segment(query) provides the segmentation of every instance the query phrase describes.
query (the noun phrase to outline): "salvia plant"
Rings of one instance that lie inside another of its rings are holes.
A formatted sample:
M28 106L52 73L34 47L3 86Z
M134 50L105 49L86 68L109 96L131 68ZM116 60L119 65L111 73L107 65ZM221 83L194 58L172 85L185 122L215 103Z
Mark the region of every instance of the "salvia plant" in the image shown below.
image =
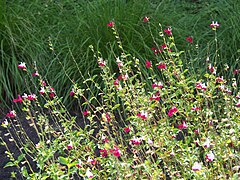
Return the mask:
M12 171L12 177L27 179L177 179L239 179L240 159L239 153L240 147L239 130L240 110L240 96L236 79L239 70L235 70L233 79L226 79L219 74L216 66L219 56L208 57L205 75L201 77L183 66L182 59L186 57L185 51L179 51L175 45L172 27L159 27L159 38L153 38L154 47L150 47L155 55L154 59L139 59L124 50L121 41L121 37L117 30L117 22L111 21L107 25L115 37L120 54L114 54L115 59L111 59L115 64L117 71L113 71L109 66L110 60L105 59L100 52L95 51L93 46L89 47L92 51L98 65L101 70L100 76L105 86L99 85L95 80L96 75L84 80L82 88L72 80L72 87L69 87L69 94L78 105L78 115L73 115L66 109L53 85L38 72L37 64L30 65L23 62L18 65L19 70L29 90L13 99L13 108L7 113L2 125L7 131L1 138L2 144L6 146L6 154L10 160L4 168L14 166L20 171ZM219 26L218 22L212 22L209 28L216 37ZM144 16L142 24L149 26L150 18ZM8 147L9 143L14 143L17 149L17 153ZM91 90L93 84L99 91L97 97ZM193 43L192 37L186 37L187 43ZM21 111L17 111L17 107L21 107ZM78 65L73 57L72 60Z

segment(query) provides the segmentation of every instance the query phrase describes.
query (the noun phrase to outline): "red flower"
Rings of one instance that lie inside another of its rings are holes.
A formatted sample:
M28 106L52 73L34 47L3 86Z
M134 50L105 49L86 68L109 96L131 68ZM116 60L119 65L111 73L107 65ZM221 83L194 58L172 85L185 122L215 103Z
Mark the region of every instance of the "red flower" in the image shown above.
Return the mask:
M140 144L142 140L142 138L135 138L134 136L134 138L130 140L130 144L136 145L140 145Z
M7 116L6 117L12 118L16 117L16 113L13 109L13 111L11 111L5 115Z
M121 153L120 149L116 146L114 146L114 148L109 150L110 154L111 152L115 157L119 157L121 154Z
M34 94L30 94L32 95L28 95L27 98L28 100L32 101L36 100L36 95Z
M186 38L186 42L187 41L190 43L194 42L193 41L192 36L191 38L190 36Z
M183 124L178 125L178 128L181 129L186 129L188 127L185 120L184 122L183 120Z
M22 103L22 98L19 94L17 99L13 99L13 102L17 103L18 102Z
M214 30L215 30L220 27L219 23L216 21L217 22L212 21L212 24L211 22L210 27Z
M196 107L192 107L191 109L192 111L196 111L201 110L200 108Z
M33 76L36 77L34 76L39 76L39 74L37 71L31 75Z
M143 22L148 22L149 20L149 18L145 16L143 19Z
M125 127L127 128L124 128L125 133L129 133L130 131L130 127Z
M172 34L170 26L169 28L165 29L164 32L169 36L173 35Z
M146 61L146 68L150 68L151 66L151 62L147 60Z
M26 63L25 62L21 62L18 66L19 69L26 69Z
M114 26L114 22L112 21L111 21L106 25L109 27L113 27Z
M119 85L119 80L117 78L113 83L115 86Z
M147 112L145 112L142 110L141 112L137 114L137 116L144 120L146 120L148 116Z
M84 116L88 116L90 113L87 108L83 113Z
M150 98L151 102L152 100L159 101L160 99L160 97L159 92L156 92L156 94L151 96Z
M72 90L69 94L70 96L74 96L75 95L74 88L72 88Z
M101 148L100 153L103 153L101 155L102 157L106 157L108 154L106 149L104 149L102 150Z
M77 169L78 168L81 168L82 162L79 158L78 160L78 164L76 164Z
M157 68L162 69L166 69L166 64L162 62L160 62L160 63L157 67Z
M233 71L233 74L236 75L240 72L240 70L237 69Z
M71 141L67 146L68 151L69 150L73 148L73 145Z
M38 92L43 95L44 93L45 95L45 88L43 87L40 88L42 89Z
M174 106L169 110L168 115L169 117L173 116L174 113L178 112L178 109Z

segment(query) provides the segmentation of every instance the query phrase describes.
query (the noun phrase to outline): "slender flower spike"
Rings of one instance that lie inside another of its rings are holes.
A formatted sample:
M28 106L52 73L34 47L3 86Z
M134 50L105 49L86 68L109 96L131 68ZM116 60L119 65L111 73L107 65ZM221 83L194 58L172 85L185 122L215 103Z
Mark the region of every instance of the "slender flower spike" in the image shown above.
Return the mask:
M93 173L88 169L87 168L86 175L89 179L92 179L93 177Z
M207 161L212 162L213 161L215 157L213 153L212 152L211 150L206 156Z
M190 43L194 42L193 41L192 36L191 38L190 36L186 38L186 42L187 41Z
M150 68L151 66L151 62L147 60L146 59L146 63L144 64L146 64L146 68Z
M16 117L16 112L13 110L6 114L6 117L12 118Z
M171 28L169 27L163 31L169 36L171 36L172 35Z
M200 171L202 167L203 166L199 163L197 162L196 161L192 167L192 170L195 171Z
M17 99L13 99L13 102L18 103L16 102L22 103L22 101L23 101L21 96L19 94Z
M211 22L210 27L213 29L211 30L215 30L220 27L219 23L216 21L217 22L212 21L212 24Z
M18 66L19 69L26 69L26 63L25 62L21 62Z
M112 21L111 21L106 25L109 27L113 27L114 26L114 22Z
M144 23L149 22L149 20L150 18L146 16L143 18L143 22L146 22Z

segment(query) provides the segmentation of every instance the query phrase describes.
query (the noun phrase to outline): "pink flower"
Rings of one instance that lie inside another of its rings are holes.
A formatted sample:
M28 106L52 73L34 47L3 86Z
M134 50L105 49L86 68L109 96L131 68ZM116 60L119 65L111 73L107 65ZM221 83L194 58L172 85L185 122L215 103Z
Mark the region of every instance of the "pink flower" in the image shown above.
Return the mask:
M106 116L107 122L110 122L111 119L108 113L106 113Z
M220 27L219 23L216 21L217 22L212 21L212 24L211 22L210 27L214 30L215 30Z
M32 101L36 100L36 95L34 94L30 94L32 95L28 95L27 98L28 100Z
M92 180L93 176L92 172L88 169L87 168L86 175L90 180L91 178Z
M214 67L210 64L209 63L208 69L209 69L211 73L216 74L216 70L215 67Z
M78 164L76 164L76 166L77 168L81 168L82 164L82 162L79 158L78 160Z
M16 102L22 103L22 101L23 101L21 96L19 94L17 99L13 99L13 102L18 103Z
M191 110L193 111L197 111L202 109L198 107L197 107L192 107Z
M102 143L108 143L109 141L109 139L103 135L102 136Z
M43 87L42 86L39 92L39 93L43 95L44 93L45 95L45 88Z
M119 157L121 154L121 153L120 149L116 146L114 146L114 148L109 150L110 154L111 152L115 157Z
M204 141L203 145L205 148L210 148L210 140L207 138L205 142Z
M129 133L130 131L130 127L125 127L127 128L124 128L125 133Z
M122 75L122 80L126 81L129 77L128 74L124 74L126 75Z
M12 118L16 117L16 112L13 110L6 114L6 117Z
M130 144L136 145L140 145L140 144L142 140L142 138L135 138L134 136L134 138L130 140Z
M144 120L146 120L148 116L148 113L143 111L143 109L141 112L137 114L137 116Z
M148 144L151 145L153 144L153 142L149 137L148 139Z
M192 167L192 168L193 171L197 171L201 170L202 166L200 163L197 162L196 161Z
M98 61L99 66L102 67L106 65L106 63L101 57Z
M160 48L163 49L167 49L167 45L165 43L161 45Z
M195 129L194 132L195 134L199 134L199 129Z
M69 94L70 96L74 96L75 94L74 89L73 87Z
M73 145L71 141L67 146L68 151L69 150L73 148Z
M168 115L169 117L173 116L174 113L178 112L178 109L174 106L168 111Z
M90 113L87 108L83 113L84 116L88 116Z
M192 36L191 38L190 36L186 38L186 42L187 41L190 43L194 42L193 41Z
M101 156L103 157L107 157L108 154L106 149L104 149L102 150L101 148L100 153L102 153Z
M236 107L240 107L240 99L239 99L236 105Z
M184 122L183 120L183 124L178 125L178 128L181 129L186 129L188 127L185 120Z
M171 36L172 35L171 28L169 27L163 31L169 36Z
M146 22L144 23L149 22L149 19L146 15L143 19L143 22Z
M26 63L25 62L21 62L18 66L19 69L26 69Z
M151 101L156 100L154 101L159 101L160 99L159 91L158 93L157 91L155 96L154 93L150 98Z
M120 85L119 84L119 80L117 79L112 83L116 86Z
M146 68L150 68L151 66L151 62L147 60L146 59L146 63L144 64L146 64Z
M87 162L92 164L96 164L96 160L95 159L91 159L89 155Z
M37 71L31 75L34 76L32 77L39 76L39 74Z
M166 69L166 64L162 62L160 62L160 63L157 67L157 68L162 69Z
M213 153L212 152L211 150L206 156L206 159L210 162L212 162L215 157Z
M233 74L236 75L240 72L240 70L237 69L233 71Z
M49 95L51 98L55 97L54 87L53 89L51 86Z
M41 80L41 82L42 86L46 86L46 82L43 80Z
M111 21L106 25L109 27L113 27L114 26L114 22L112 21Z
M206 91L207 87L206 87L205 83L197 82L195 87L198 89L200 89L204 91Z
M217 77L215 81L217 82L215 83L219 83L223 82L223 76L221 77Z
M152 84L152 88L160 88L160 90L163 86L164 85L160 82Z

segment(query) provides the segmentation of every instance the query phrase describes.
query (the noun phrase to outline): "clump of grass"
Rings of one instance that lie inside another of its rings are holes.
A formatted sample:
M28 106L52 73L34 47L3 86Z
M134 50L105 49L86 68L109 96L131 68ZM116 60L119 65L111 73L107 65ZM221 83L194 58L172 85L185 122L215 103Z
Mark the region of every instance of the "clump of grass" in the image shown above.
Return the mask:
M40 67L39 72L44 72L44 76L50 81L60 94L66 94L68 90L65 88L71 85L59 64L60 61L65 70L72 78L76 82L80 83L82 79L77 72L76 66L72 61L72 55L77 61L84 76L88 78L88 73L92 75L99 73L95 60L88 49L88 45L95 44L97 50L101 51L102 55L108 59L113 59L112 51L117 52L117 45L113 42L113 38L105 25L110 20L115 20L123 38L122 42L126 50L130 51L133 55L143 59L149 58L150 59L154 58L151 48L154 44L148 31L150 27L154 36L158 34L157 28L159 20L164 25L168 26L171 25L177 35L175 40L178 44L178 49L185 49L186 45L185 40L186 36L192 36L195 44L189 48L194 56L186 58L183 63L186 66L193 66L193 70L203 74L206 57L213 58L215 53L212 44L215 44L214 36L205 24L211 21L217 19L225 31L218 32L218 45L222 50L219 55L221 60L218 64L219 69L224 77L231 77L229 71L222 71L227 63L232 70L237 69L239 54L237 45L238 43L239 29L237 28L239 7L234 5L234 1L226 1L216 2L200 1L197 3L183 1L175 3L177 1L168 1L160 2L151 0L137 1L127 1L119 0L110 2L105 0L88 2L68 0L63 2L49 1L44 2L38 1L32 1L27 3L14 1L7 2L4 25L5 29L1 34L3 38L1 51L3 62L2 70L4 79L1 91L3 95L1 100L8 103L19 91L24 92L25 90L21 82L16 79L11 81L10 77L14 77L18 74L14 68L17 61L23 61L32 64L35 60ZM150 16L152 20L156 20L149 27L141 24L143 16ZM72 104L70 99L64 97L64 101L70 106ZM114 61L108 64L113 67ZM198 48L194 47L198 44Z
M154 60L139 59L124 49L120 35L117 31L117 24L114 20L108 25L114 36L118 51L113 53L113 59L106 59L90 45L95 62L100 68L100 76L104 84L103 89L92 77L85 79L83 88L73 81L72 88L69 88L70 96L77 101L80 115L80 120L71 115L62 103L62 98L58 97L56 92L42 75L32 77L32 69L22 63L19 67L27 81L31 82L28 94L15 98L14 102L19 104L25 114L26 120L18 116L14 110L10 111L2 125L8 131L5 135L21 152L19 156L11 153L7 142L3 141L7 148L7 154L11 161L4 167L17 166L21 171L21 175L26 178L47 179L68 179L72 178L105 179L109 178L118 179L163 179L176 177L190 179L222 179L237 178L239 169L239 108L239 94L236 81L230 87L227 82L232 80L221 77L213 62L209 63L203 76L189 72L189 70L182 65L185 52L177 50L171 28L159 26L160 37L153 40L157 46L162 48L157 51ZM22 125L23 121L27 121L36 134L36 139L30 137ZM91 87L92 83L100 91L96 97ZM108 67L113 61L116 71ZM73 55L72 59L78 69L78 64ZM32 168L32 163L36 164L36 168ZM93 94L88 98L86 94ZM80 77L84 75L79 71ZM145 24L150 24L146 20ZM34 70L38 70L36 65Z

